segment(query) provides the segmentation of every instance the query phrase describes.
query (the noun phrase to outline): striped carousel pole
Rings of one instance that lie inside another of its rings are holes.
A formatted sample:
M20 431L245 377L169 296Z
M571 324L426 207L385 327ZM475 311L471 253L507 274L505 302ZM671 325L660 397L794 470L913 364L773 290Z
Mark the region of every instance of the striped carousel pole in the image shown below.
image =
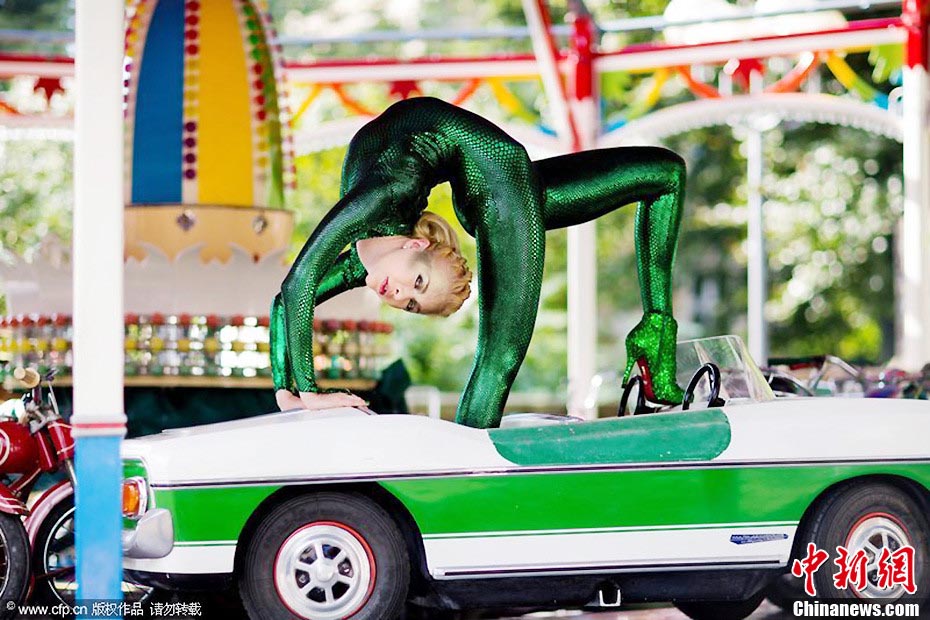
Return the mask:
M77 1L76 6L75 196L73 245L74 329L73 435L76 439L76 539L78 598L92 609L93 603L121 599L122 566L120 486L121 482L120 443L126 429L123 399L123 323L122 302L123 280L123 96L124 0Z

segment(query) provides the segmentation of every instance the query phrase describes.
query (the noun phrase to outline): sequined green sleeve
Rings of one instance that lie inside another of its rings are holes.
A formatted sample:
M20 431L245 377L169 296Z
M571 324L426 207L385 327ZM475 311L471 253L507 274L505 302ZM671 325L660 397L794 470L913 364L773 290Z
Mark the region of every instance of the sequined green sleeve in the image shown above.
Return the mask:
M273 381L275 390L291 390L293 383L287 352L285 335L286 335L284 308L280 293L274 297L270 315L270 357Z
M304 245L282 285L281 292L284 320L284 336L277 335L275 347L287 349L285 355L290 362L294 386L301 392L319 392L315 381L313 351L313 324L314 308L321 300L321 293L334 291L342 285L328 283L328 276L340 253L347 245L368 236L371 229L378 227L394 194L384 189L392 184L379 179L374 189L364 186L357 187L347 193L327 214ZM350 275L349 281L356 286L365 278L354 250L350 250L342 265L355 269Z
M271 365L275 390L293 389L293 377L287 352L286 331L286 313L283 301L280 294L275 297L272 305L270 327ZM334 296L351 289L363 286L366 273L353 247L341 254L334 265L330 268L317 288L317 304L323 303ZM310 339L313 335L312 329L309 334ZM312 352L312 340L310 346Z

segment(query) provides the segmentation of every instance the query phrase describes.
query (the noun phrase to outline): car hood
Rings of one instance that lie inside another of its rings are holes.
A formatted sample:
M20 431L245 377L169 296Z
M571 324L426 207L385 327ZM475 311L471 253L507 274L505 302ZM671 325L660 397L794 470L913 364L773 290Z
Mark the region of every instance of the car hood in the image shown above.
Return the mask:
M485 430L415 415L368 415L354 408L276 413L236 421L168 431L123 443L123 458L143 461L150 481L156 485L191 485L224 483L255 484L304 481L356 481L438 474L460 475L520 469L607 466L641 466L653 463L712 461L720 464L927 460L930 456L930 403L923 401L827 398L789 398L686 413L672 412L564 425Z
M241 420L165 431L159 434L125 441L122 446L122 458L142 461L152 484L192 484L222 481L250 482L331 477L364 479L370 477L430 470L461 471L512 466L511 462L501 457L488 437L488 432L422 416L406 415L369 415L352 407L321 411L296 411L263 415Z

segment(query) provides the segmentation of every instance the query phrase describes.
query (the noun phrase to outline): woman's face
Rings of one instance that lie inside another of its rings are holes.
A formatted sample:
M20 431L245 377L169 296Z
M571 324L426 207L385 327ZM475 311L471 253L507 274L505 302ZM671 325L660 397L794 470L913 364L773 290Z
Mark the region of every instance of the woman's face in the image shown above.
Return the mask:
M426 251L430 243L422 239L414 238L405 243L402 247L385 254L367 269L366 286L378 294L383 302L393 307L411 312L425 314L438 314L446 304L450 287L449 270L433 258L432 254Z

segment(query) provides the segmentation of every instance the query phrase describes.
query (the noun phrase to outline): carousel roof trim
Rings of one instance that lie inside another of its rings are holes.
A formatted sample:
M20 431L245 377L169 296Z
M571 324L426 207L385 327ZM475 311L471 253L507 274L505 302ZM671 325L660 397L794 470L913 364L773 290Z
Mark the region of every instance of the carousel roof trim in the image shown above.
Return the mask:
M792 93L740 95L724 98L696 100L671 106L651 113L601 137L597 147L604 147L657 142L664 138L696 129L712 126L752 122L754 118L771 117L782 121L787 120L822 123L857 128L903 142L903 122L900 115L872 104L824 94Z

